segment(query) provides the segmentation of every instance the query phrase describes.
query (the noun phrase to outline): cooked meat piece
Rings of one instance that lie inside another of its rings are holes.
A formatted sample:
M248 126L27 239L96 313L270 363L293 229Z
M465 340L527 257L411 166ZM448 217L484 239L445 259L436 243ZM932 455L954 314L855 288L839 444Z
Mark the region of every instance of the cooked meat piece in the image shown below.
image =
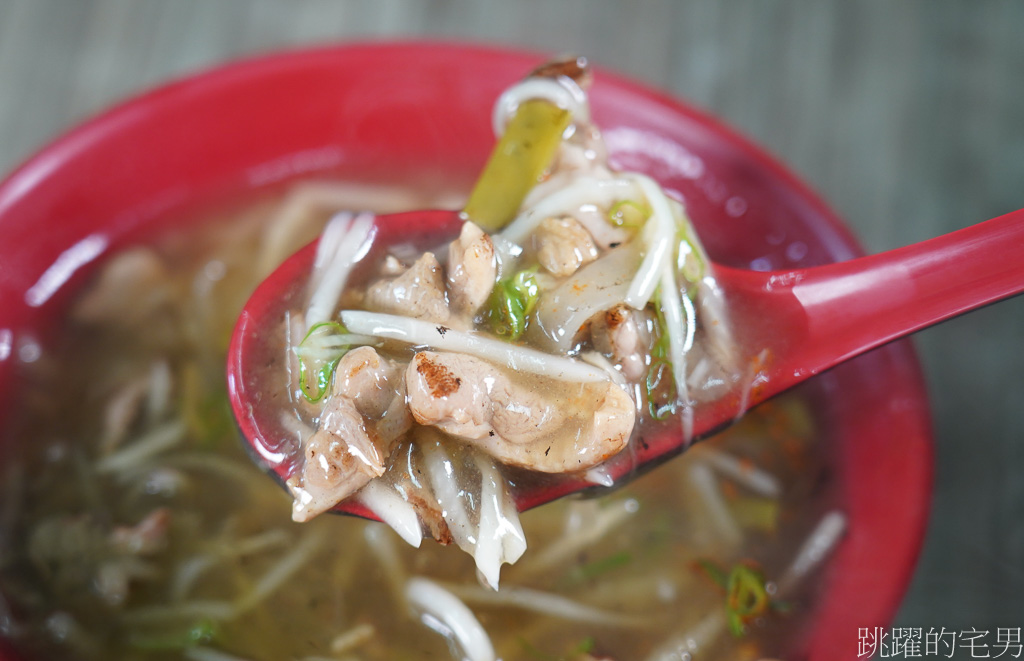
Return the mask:
M379 418L387 409L395 395L395 386L401 370L396 363L380 356L373 347L363 346L350 351L340 360L335 372L332 388L332 398L345 397L353 400L359 412L368 417Z
M579 384L567 384L531 376L531 388L514 382L504 371L485 361L464 354L421 352L416 355L405 372L409 407L417 423L434 426L453 436L470 442L503 463L542 472L561 473L587 469L618 453L627 443L635 421L635 404L624 391L610 382Z
M423 254L407 271L397 277L378 281L369 287L365 302L369 309L441 323L447 322L450 316L445 289L443 270L432 252Z
M505 440L518 444L527 443L552 432L565 423L565 415L551 402L533 390L514 386L509 379L490 363L464 354L421 352L415 356L407 371L406 378L412 414L420 424L433 425L454 436L469 439L488 437L491 432L500 432Z
M398 364L378 355L372 347L361 347L346 354L338 364L331 396L320 418L319 429L305 442L301 489L302 495L296 498L293 514L294 520L305 521L330 508L359 489L372 479L383 474L386 462L400 436L409 428L411 421L405 405L405 394Z
M622 303L594 317L591 324L591 334L593 345L599 352L611 355L612 361L620 367L624 375L629 379L635 381L642 377L646 369L646 359L650 336L646 329L646 320L638 319L640 313Z
M426 532L437 542L445 546L451 544L454 540L452 533L435 498L412 491L408 496L408 501L415 509Z
M593 240L585 228L575 218L567 217L544 219L534 235L534 243L539 263L548 271L557 277L566 277L572 275L583 265L596 259L598 252Z
M329 508L366 484L371 479L384 473L384 460L367 427L366 422L351 400L342 397L330 402L322 418L320 427L306 443L304 448L303 487L313 498L315 502L308 506L305 519Z
M459 236L449 247L448 276L449 293L453 310L472 316L487 300L493 288L497 273L497 266L493 244L489 236L472 222L465 222Z

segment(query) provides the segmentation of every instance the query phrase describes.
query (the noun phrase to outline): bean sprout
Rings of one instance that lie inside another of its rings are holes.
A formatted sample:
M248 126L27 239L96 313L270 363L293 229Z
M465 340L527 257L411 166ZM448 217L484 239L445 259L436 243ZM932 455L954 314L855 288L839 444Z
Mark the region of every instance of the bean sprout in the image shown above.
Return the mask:
M421 620L429 627L449 639L457 642L463 653L469 661L494 661L496 657L490 638L470 609L453 593L431 580L417 577L409 580L406 585L405 595L411 606L420 612Z

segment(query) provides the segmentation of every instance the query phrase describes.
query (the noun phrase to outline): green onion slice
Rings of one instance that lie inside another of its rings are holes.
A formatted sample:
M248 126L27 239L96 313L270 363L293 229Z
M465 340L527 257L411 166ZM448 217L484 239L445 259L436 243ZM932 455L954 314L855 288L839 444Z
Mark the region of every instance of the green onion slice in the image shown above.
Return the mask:
M329 321L318 323L312 326L304 338L295 349L299 362L299 374L300 386L304 397L310 402L318 402L324 397L330 385L331 379L338 362L341 358L359 338L350 334L340 322Z
M608 215L608 219L611 224L617 227L630 228L639 228L645 223L652 213L651 209L644 203L638 202L631 200L623 200L614 204L609 210Z
M540 289L536 278L537 268L533 267L516 273L512 277L496 282L490 298L486 315L489 324L496 334L510 341L516 341L522 336L526 329L528 315L533 311L540 296Z
M730 628L735 636L742 636L745 632L745 626L748 621L767 612L770 607L770 600L767 593L763 574L757 569L748 564L740 563L732 568L728 577L726 589L726 605Z
M709 560L702 559L695 562L694 569L711 579L725 594L725 603L727 619L730 629L734 636L740 637L746 633L746 626L748 622L771 611L786 612L791 607L788 603L773 601L768 594L764 575L752 562L744 561L736 564L728 572L720 566Z
M676 267L685 280L693 284L700 282L708 272L708 260L696 236L691 221L684 211L681 217L677 217L677 238L678 242Z
M762 614L767 611L769 601L765 586L765 582L763 574L755 568L741 563L734 566L728 577L727 586L727 600L729 608L744 618L748 618Z
M651 361L645 381L645 390L648 406L648 412L652 419L660 421L666 419L676 411L677 407L676 395L677 391L672 363L670 359L669 336L663 311L660 305L654 305L659 332L659 336L651 352ZM659 298L656 291L655 300Z

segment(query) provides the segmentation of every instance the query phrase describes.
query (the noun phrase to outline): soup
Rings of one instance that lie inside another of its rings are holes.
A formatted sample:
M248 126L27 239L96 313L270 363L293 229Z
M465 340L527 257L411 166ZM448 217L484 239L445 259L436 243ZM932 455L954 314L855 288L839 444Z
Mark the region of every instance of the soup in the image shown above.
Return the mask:
M503 236L464 224L451 245L369 241L373 214L409 209L461 207L467 193L383 182L310 181L224 211L210 210L107 256L52 342L22 344L17 414L6 422L0 553L0 629L11 646L35 659L190 659L202 661L447 658L483 661L522 659L608 660L757 659L798 649L817 595L809 580L844 531L828 454L807 400L796 394L762 406L726 433L687 452L683 458L596 499L568 499L519 515L514 491L534 473L577 474L610 487L606 460L630 462L629 450L653 425L686 426L691 404L742 385L731 330L680 202L644 176L607 172L597 130L580 119L559 156L560 163L533 192L538 208L583 181L588 196L609 186L626 191L604 204L596 226L584 226L577 207L564 216L514 220ZM236 437L222 377L228 340L242 304L258 281L326 226L309 306L289 314L269 341L279 350L262 375L282 393L281 446L262 449L295 466L288 494L253 466ZM359 461L376 464L377 478L315 492L314 468L328 447L314 439L339 403L355 407L357 429L375 425ZM427 416L473 374L515 396L472 434ZM490 332L483 355L428 354L438 340L391 343L366 329L407 308L433 332L465 349ZM479 286L448 290L431 303L429 292L406 293L439 274L423 250L442 255L450 285L475 269L466 255L505 252ZM376 391L387 394L372 412L338 384L358 373L346 360L375 369ZM526 376L493 370L491 350L525 356L524 341L549 351ZM313 517L351 494L392 526L344 517ZM604 282L616 294L587 305L563 304L565 296ZM494 419L524 409L528 397L540 397L524 427ZM621 326L642 339L640 349L619 353ZM466 214L484 226L489 213L469 193ZM661 223L649 233L672 246L660 259L646 228ZM424 531L444 543L455 542L470 556L422 539ZM687 368L679 358L683 343L695 358ZM385 451L374 445L394 423ZM615 262L611 277L594 269Z
M266 200L180 225L183 229L110 256L70 311L61 336L23 364L17 417L4 423L9 455L3 481L2 616L4 638L32 659L324 659L487 658L478 648L466 651L455 630L461 623L486 637L496 659L753 659L782 654L796 644L814 605L815 588L805 580L841 529L828 457L807 402L796 395L770 402L727 433L601 499L567 499L524 514L521 521L531 548L503 574L498 592L480 584L470 556L428 541L414 550L382 525L347 517L322 517L305 524L291 522L289 496L251 464L236 436L227 407L222 372L227 338L243 301L267 268L292 248L268 249L287 223L289 235L313 235L334 209L375 207L380 212L452 203L399 189L305 184L278 201ZM726 591L716 583L740 565L762 572L773 606L745 622L742 636L731 633Z

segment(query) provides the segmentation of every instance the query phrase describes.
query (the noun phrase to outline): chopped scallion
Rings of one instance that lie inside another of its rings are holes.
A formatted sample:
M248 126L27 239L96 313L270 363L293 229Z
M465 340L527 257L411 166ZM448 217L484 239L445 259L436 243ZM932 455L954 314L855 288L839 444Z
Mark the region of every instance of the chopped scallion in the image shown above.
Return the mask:
M748 621L768 611L770 602L765 587L765 582L762 572L749 565L740 563L734 566L728 577L727 586L727 608L729 617L730 627L734 635L739 636L745 634L745 626Z
M650 208L645 204L631 200L621 200L613 205L609 210L608 215L608 219L611 224L617 227L630 228L640 228L647 220L651 214Z
M497 282L492 292L487 313L488 322L496 334L510 341L518 340L526 330L527 318L534 308L540 295L539 285L536 278L537 269L536 267L515 273L511 278Z
M299 360L299 379L303 395L309 402L318 402L324 397L330 385L331 379L338 362L350 348L352 339L347 330L340 322L328 321L314 324L295 350Z
M690 220L684 211L676 216L678 245L677 250L677 269L682 275L685 280L693 284L700 282L708 271L707 260L700 243L697 239Z
M653 420L665 420L676 411L677 405L676 394L677 390L670 357L669 342L669 335L663 311L660 306L654 305L659 333L658 338L651 351L651 361L645 381L645 388L649 414ZM656 292L655 301L659 298Z
M752 562L739 562L726 573L725 569L708 560L698 560L695 564L695 569L711 579L725 594L726 614L730 629L734 636L740 637L746 633L746 626L748 622L771 611L784 612L790 608L789 604L774 601L770 598L763 573Z

